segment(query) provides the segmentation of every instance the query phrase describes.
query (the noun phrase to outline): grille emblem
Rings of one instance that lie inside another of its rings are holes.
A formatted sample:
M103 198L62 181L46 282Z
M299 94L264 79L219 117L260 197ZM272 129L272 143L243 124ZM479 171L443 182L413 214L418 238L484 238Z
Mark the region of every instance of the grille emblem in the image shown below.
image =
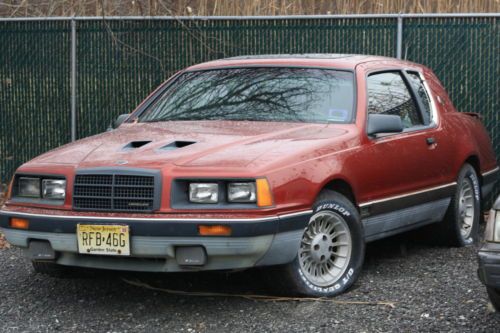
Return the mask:
M149 203L135 202L130 202L129 201L128 206L133 207L149 207Z
M128 164L128 161L126 160L119 160L115 162L115 163L119 165L123 165Z

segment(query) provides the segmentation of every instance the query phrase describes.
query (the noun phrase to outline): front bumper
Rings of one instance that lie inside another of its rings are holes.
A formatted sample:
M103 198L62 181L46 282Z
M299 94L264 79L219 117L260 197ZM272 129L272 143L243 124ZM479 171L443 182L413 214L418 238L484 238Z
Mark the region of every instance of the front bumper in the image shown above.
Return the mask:
M0 225L6 238L11 244L28 250L31 240L47 241L56 254L55 262L62 265L105 269L158 272L170 272L196 270L242 269L257 266L285 264L293 260L297 253L304 228L307 224L311 215L311 211L254 219L180 219L158 218L133 218L82 216L61 216L0 211ZM75 227L79 224L112 224L129 225L131 232L131 255L126 257L104 256L79 254ZM176 258L176 247L196 246L204 248L207 259L203 266L187 266L178 264ZM198 226L200 225L222 224L231 226L233 234L229 237L211 237L198 235ZM12 216L29 219L29 230L11 229L8 222Z
M479 265L478 274L480 279L486 286L497 289L500 289L500 243L488 243L490 242L484 244L482 248L479 250L478 257Z

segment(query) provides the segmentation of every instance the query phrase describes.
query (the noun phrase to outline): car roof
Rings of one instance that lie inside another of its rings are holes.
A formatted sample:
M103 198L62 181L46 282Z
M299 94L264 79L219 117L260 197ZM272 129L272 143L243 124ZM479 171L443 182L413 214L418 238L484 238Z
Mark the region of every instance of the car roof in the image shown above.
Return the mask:
M342 69L354 70L358 64L369 62L382 62L400 66L409 65L415 66L417 64L388 57L368 55L350 54L270 54L266 55L251 55L232 57L206 62L191 66L186 70L201 70L228 67L235 67L274 66L330 67Z

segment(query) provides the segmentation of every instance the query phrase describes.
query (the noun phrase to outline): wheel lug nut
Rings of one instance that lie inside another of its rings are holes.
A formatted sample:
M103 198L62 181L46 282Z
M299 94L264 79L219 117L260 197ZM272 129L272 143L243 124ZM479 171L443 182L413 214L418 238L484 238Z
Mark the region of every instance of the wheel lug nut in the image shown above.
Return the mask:
M314 250L318 251L320 247L319 246L317 243L315 246L314 244Z

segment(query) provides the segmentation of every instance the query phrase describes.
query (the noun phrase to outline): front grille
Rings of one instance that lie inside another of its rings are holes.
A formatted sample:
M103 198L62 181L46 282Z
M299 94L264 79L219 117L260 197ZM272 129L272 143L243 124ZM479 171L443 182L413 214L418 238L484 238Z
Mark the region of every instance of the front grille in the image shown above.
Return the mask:
M111 174L107 175L95 174L76 174L73 195L73 209L78 210L109 211L146 212L154 210L160 198L155 198L155 175L135 175Z

